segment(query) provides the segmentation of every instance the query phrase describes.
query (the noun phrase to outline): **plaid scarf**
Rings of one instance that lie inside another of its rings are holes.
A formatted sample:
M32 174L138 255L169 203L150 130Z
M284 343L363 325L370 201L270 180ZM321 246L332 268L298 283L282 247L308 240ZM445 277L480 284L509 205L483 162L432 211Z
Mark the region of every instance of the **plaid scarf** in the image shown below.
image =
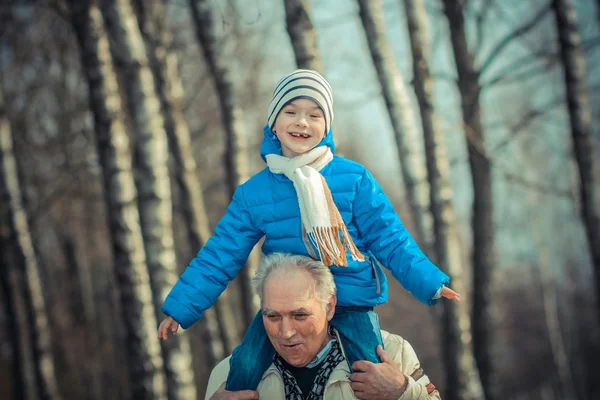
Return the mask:
M333 200L331 193L325 180L319 171L327 165L333 158L331 150L326 146L317 147L306 153L293 158L289 158L273 154L266 155L267 164L271 172L277 174L283 174L292 181L297 194L303 226L311 243L317 248L321 261L326 265L347 266L346 250L348 250L354 260L363 261L364 257L356 247Z
M322 398L325 386L331 374L337 365L345 359L338 344L337 340L332 342L332 347L328 355L319 367L319 371L316 376L311 391L305 398L302 392L291 372L285 368L281 358L277 353L274 359L274 364L281 373L284 381L285 396L286 400L317 400Z

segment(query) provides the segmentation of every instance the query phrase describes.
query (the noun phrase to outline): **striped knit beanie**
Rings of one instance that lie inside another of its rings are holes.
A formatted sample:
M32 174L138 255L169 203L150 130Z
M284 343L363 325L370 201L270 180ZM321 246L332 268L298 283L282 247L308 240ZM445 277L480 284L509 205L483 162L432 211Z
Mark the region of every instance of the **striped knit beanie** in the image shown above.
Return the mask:
M274 91L273 96L268 108L267 123L272 131L277 117L282 108L294 100L301 98L306 98L312 100L322 109L325 119L325 136L329 131L334 117L333 110L333 99L331 86L325 79L325 78L315 71L299 69L282 78L277 84Z

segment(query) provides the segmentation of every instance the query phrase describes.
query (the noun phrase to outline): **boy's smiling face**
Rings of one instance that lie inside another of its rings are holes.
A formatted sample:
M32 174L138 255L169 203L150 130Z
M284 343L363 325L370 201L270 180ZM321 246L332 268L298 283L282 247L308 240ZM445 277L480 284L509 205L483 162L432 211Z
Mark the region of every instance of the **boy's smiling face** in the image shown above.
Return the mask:
M323 112L319 106L312 100L304 98L300 98L293 101L283 107L276 119L273 129L282 145L282 155L289 158L292 158L305 153L311 150L320 143L325 135L325 128L326 124Z

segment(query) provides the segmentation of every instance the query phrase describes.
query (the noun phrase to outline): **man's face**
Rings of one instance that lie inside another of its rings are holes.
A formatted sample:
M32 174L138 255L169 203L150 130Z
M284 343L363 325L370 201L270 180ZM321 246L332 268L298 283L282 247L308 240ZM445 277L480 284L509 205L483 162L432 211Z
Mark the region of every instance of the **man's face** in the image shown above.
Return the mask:
M282 145L282 155L289 158L292 158L305 153L311 150L320 143L325 135L325 120L323 112L313 100L301 98L293 101L282 108L275 121L273 129Z
M297 367L304 367L312 361L329 340L328 325L334 314L336 299L333 295L325 311L315 294L315 284L314 279L310 273L303 268L273 272L268 277L263 288L263 296L262 307L264 324L267 334L277 353L291 365Z

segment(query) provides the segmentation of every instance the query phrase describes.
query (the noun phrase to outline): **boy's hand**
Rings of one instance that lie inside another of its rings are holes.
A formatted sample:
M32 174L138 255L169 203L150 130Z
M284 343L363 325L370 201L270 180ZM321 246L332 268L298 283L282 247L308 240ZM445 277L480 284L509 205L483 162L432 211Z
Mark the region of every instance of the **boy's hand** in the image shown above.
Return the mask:
M167 340L168 338L168 333L170 329L175 336L180 325L171 317L167 317L167 318L163 320L159 326L158 331L158 338L163 340Z
M444 286L442 289L441 294L442 297L453 300L457 303L461 302L460 301L460 294L447 287Z

